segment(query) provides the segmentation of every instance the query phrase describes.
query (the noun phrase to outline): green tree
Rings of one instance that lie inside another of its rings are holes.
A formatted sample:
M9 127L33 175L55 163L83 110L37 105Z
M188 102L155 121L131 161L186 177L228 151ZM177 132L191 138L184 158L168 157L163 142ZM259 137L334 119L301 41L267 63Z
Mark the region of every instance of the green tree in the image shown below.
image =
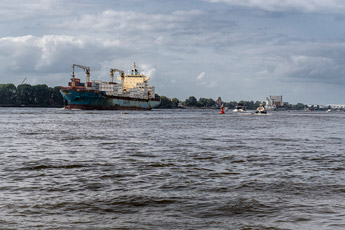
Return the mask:
M187 99L186 99L185 103L184 101L185 106L197 106L198 104L197 99L193 96L191 96Z
M49 88L50 94L50 105L55 106L63 106L64 104L64 99L61 94L60 91L61 87L59 86L53 88Z
M216 102L213 99L209 98L200 98L197 103L197 106L200 107L208 107L208 108L216 106Z
M299 110L303 110L305 107L306 106L302 103L297 103L296 105L296 109Z
M225 108L226 107L230 107L228 108L232 109L236 107L238 103L235 101L231 101L227 103L224 103Z
M47 85L43 84L39 84L41 85L36 85L32 87L33 95L33 99L34 105L46 106L50 105L50 100L51 96L50 91Z
M200 98L197 103L197 106L200 107L207 107L207 99L205 98Z
M24 105L30 105L34 104L33 94L32 87L31 85L27 84L22 84L17 87L17 99L19 104Z
M12 84L0 84L0 104L5 105L20 105L51 106L64 106L64 99L59 91L61 87L57 87L51 88L44 84L32 86L28 84L22 84L17 87Z
M17 89L15 85L13 84L1 84L0 87L0 104L7 105L12 105L16 104L17 98Z
M254 101L248 101L247 104L246 108L251 109L256 109L254 105L255 104Z
M216 101L211 98L210 98L208 99L207 100L207 107L215 107L216 105Z
M261 104L263 103L259 101L256 101L254 105L254 109L258 108L260 105Z
M164 96L160 96L161 100L161 102L159 108L172 108L173 104L171 100L168 98Z
M173 108L177 108L180 102L179 99L175 98L173 98L171 99L172 105Z

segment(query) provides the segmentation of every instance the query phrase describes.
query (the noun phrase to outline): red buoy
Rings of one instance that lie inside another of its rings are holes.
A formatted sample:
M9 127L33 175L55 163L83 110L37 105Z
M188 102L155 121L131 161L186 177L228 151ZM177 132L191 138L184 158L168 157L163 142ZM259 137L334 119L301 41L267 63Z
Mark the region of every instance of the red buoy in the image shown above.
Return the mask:
M223 107L223 106L222 104L220 114L224 114L225 113Z

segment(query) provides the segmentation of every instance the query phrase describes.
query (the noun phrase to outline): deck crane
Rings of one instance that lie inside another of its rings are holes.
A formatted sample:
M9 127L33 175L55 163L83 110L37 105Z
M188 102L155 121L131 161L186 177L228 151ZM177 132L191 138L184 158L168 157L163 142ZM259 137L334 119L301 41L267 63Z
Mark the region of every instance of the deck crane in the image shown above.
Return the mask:
M114 82L114 72L119 72L122 80L123 82L124 75L124 71L116 69L112 69L111 67L110 72L111 83L112 82Z
M90 67L82 66L84 65L73 64L72 67L72 86L75 86L75 79L74 68L77 67L78 67L84 70L86 74L86 85L89 81L90 83Z

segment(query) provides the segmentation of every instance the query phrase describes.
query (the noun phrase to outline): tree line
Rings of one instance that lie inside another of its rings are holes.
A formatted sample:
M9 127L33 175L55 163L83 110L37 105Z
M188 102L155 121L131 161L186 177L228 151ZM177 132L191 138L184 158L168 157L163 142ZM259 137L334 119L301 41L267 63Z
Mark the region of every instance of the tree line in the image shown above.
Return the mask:
M64 100L62 96L59 91L61 87L57 87L51 88L44 84L34 85L27 84L23 84L16 86L13 84L0 84L0 106L37 106L41 107L64 106Z
M176 98L169 98L164 96L160 96L161 100L160 108L171 108L186 107L207 108L215 108L219 107L219 106L216 101L211 98L201 98L197 99L193 96L191 96L184 101L181 101ZM235 108L238 104L240 104L246 107L246 109L256 109L259 105L265 103L260 101L253 102L255 101L243 101L244 100L237 102L238 101L223 102L223 106L231 109Z
M175 98L169 98L164 96L160 96L161 100L161 103L159 108L176 108L183 107L206 108L215 108L219 107L219 106L216 101L210 98L201 98L197 99L193 96L191 96L184 101L180 101L179 99ZM265 106L266 102L262 101L246 101L242 100L238 102L237 101L223 102L222 101L223 106L232 109L236 108L236 106L241 105L245 107L246 109L250 110L254 110L258 108L261 104ZM307 108L307 106L302 103L298 103L294 105L292 104L284 104L283 108L291 110L302 110Z
M184 101L180 101L179 99L175 98L169 98L165 96L160 96L161 102L159 108L169 108L188 107L210 108L218 106L217 105L217 104L213 99L209 98L201 98L198 100L193 96L191 96L187 99Z
M59 91L61 87L57 86L52 88L44 84L34 85L27 84L23 84L16 86L13 84L0 84L0 106L26 106L49 107L63 107L65 102L62 96ZM198 99L193 96L191 96L184 101L182 101L176 98L170 98L163 96L155 95L161 98L161 103L159 108L178 108L182 107L203 108L215 108L219 107L216 101L211 98L200 98ZM224 107L227 107L231 109L235 108L239 104L243 105L248 110L255 109L261 104L265 104L265 102L257 101L242 101L236 102L238 101L223 102ZM303 109L307 107L303 104L299 103L295 105L287 105L286 109Z

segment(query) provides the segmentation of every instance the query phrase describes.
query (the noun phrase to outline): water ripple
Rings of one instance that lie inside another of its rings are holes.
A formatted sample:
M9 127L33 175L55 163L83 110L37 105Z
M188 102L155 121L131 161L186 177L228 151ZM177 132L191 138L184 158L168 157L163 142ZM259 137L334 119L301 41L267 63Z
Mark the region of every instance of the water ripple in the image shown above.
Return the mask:
M116 111L69 111L53 109L27 108L0 108L2 116L0 120L2 131L0 135L0 194L1 213L0 224L2 229L240 229L344 229L345 204L343 198L345 194L344 153L344 113L271 112L268 116L260 116L233 114L220 115L214 110L175 110L131 111L124 113Z

